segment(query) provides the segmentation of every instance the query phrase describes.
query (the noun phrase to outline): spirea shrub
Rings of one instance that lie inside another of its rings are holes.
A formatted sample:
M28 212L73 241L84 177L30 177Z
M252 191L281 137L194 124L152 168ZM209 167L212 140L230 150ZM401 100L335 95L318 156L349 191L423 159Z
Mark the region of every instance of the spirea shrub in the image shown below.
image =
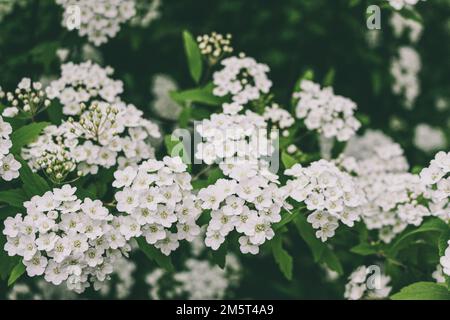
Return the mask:
M407 115L421 104L439 100L437 111L444 118L447 99L438 87L439 71L430 82L427 51L417 47L431 35L417 15L422 5L416 0L388 0L383 7L389 14L389 32L368 36L365 31L353 39L364 39L355 58L350 50L346 52L353 63L364 62L371 75L342 71L342 63L330 66L328 60L319 68L306 59L280 78L279 66L292 60L281 49L259 41L264 50L248 48L254 57L240 51L247 41L245 34L222 34L217 32L195 35L183 30L182 43L188 66L180 69L179 50L165 50L166 37L179 27L169 28L161 7L174 5L157 0L76 1L56 0L53 5L63 7L63 28L76 31L49 50L53 56L39 68L27 68L26 59L16 59L13 64L23 64L30 78L18 74L0 87L0 279L10 285L7 295L11 298L91 297L141 298L164 299L182 298L197 299L254 298L265 295L298 298L314 282L314 296L347 299L377 299L450 298L450 154L448 150L448 130L428 121L425 113L418 112L420 123L409 124ZM366 107L372 98L382 105L386 94L394 112L387 117L384 105L377 114ZM158 18L165 32L146 30L146 41L135 27L144 28ZM116 43L132 48L133 55L113 60ZM367 58L366 50L380 50L390 40L393 44L378 57ZM82 11L78 27L72 26L74 6ZM147 54L142 49L155 38L162 41ZM36 47L29 53L47 55L47 48ZM349 8L360 7L363 1L353 1ZM290 32L281 32L279 38L290 39ZM151 66L139 64L141 54ZM164 63L159 63L156 52L164 56ZM346 76L351 80L351 88L345 85ZM142 93L147 81L153 85ZM158 72L142 75L149 68ZM84 44L91 41L97 48ZM240 45L232 43L239 37Z

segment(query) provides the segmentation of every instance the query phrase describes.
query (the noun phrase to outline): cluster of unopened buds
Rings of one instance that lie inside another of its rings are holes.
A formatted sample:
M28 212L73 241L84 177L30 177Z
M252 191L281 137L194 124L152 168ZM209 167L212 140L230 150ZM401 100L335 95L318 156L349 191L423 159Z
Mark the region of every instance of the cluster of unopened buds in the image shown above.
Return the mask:
M93 103L88 107L84 104L80 105L82 113L79 120L75 121L72 117L68 117L68 122L73 126L70 130L71 133L85 139L100 142L107 140L117 131L116 118L119 111L117 108L106 103Z
M67 176L76 169L76 164L68 151L62 146L60 148L54 151L47 151L43 153L41 157L36 161L39 166L50 180L55 183L60 183L66 180Z
M43 133L34 141L22 150L22 156L29 162L31 167L36 170L41 169L47 162L55 160L53 156L46 160L48 153L54 155L64 173L57 176L65 179L67 169L73 170L72 162L76 164L77 169L77 175L95 174L101 167L110 168L116 165L121 168L131 165L135 165L144 159L148 159L154 157L154 149L149 143L148 138L160 138L160 132L158 126L149 120L142 118L143 113L134 106L121 103L113 106L105 102L97 102L87 106L82 104L79 110L83 110L80 116L70 118L59 126L50 126L45 128Z
M6 102L8 107L4 109L2 115L5 117L14 117L20 113L26 117L33 117L50 106L51 102L42 88L42 84L39 82L33 82L28 78L23 78L19 83L16 89L12 92L2 92L0 87L0 98L6 98Z
M207 34L197 37L197 41L201 54L207 57L209 64L214 65L218 61L225 55L233 53L233 49L231 45L231 34L224 35L214 32L210 33L212 34Z

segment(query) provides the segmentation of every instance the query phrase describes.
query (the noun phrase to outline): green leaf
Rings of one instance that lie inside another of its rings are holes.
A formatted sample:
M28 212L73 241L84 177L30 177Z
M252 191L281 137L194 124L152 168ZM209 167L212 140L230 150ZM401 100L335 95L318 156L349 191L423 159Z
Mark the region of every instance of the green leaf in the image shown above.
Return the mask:
M275 236L271 242L271 245L274 258L281 271L285 277L289 280L292 280L293 260L289 253L282 247L282 238L279 234Z
M39 122L35 123L32 123L28 125L24 126L19 129L14 131L11 135L12 146L10 150L11 153L20 153L21 149L25 146L34 141L39 135L45 127L50 124L47 122Z
M335 77L335 70L336 69L332 68L327 72L323 81L323 86L328 87L333 86Z
M192 103L198 103L210 106L219 106L225 102L227 98L215 96L213 93L214 84L210 83L203 87L190 89L182 91L174 91L170 92L170 96L173 100L181 105L184 105Z
M373 246L368 243L362 243L350 249L350 251L354 253L359 255L366 256L376 254L378 253L378 248L375 246Z
M191 183L194 190L199 190L205 188L210 185L207 180L193 180Z
M399 292L391 296L391 299L396 300L450 300L450 293L448 289L443 285L431 282L417 282L401 289Z
M441 257L445 255L445 252L448 246L448 242L450 239L450 229L449 229L441 235L438 241L438 245L439 255ZM447 283L447 287L450 291L450 276L444 274L446 285Z
M52 123L53 124L57 125L61 124L63 117L63 111L62 113L63 108L60 104L53 101L46 111L49 118Z
M222 269L226 268L225 267L226 261L226 257L228 250L228 242L226 241L217 249L219 250L211 250L211 255L212 261Z
M441 219L435 218L429 220L422 224L419 228L408 231L403 233L398 237L396 241L395 240L387 253L389 257L394 257L400 250L409 244L409 241L412 236L423 233L436 232L446 232L448 229L448 227Z
M404 7L400 12L400 13L404 18L413 20L421 24L423 24L423 19L421 15L418 11L411 7Z
M189 121L191 117L191 112L192 108L189 106L185 106L179 116L178 125L179 123L180 128L187 128L189 124Z
M17 256L12 257L8 255L4 249L3 249L6 242L6 236L4 236L0 231L0 278L5 281L7 280L11 272L11 271L17 264L20 260L21 259Z
M308 69L298 78L294 86L293 90L294 92L298 92L300 89L300 83L304 80L308 80L312 81L314 78L314 71L310 69ZM291 105L294 109L297 99L293 98L291 100Z
M305 207L300 208L299 206L299 208L295 208L292 212L283 211L281 212L282 218L279 222L273 225L273 227L272 227L274 231L280 230L282 227L286 225L290 222L297 218L297 217L301 212L302 211L299 209L303 209Z
M146 242L145 238L139 237L141 238L137 238L137 242L139 246L139 247L149 259L157 263L160 267L165 269L166 270L171 272L174 271L174 267L172 263L171 257L169 256L164 255L162 252Z
M19 262L12 270L10 275L8 279L8 286L10 286L13 284L22 276L26 269L23 263L21 262Z
M214 168L208 172L208 176L207 181L209 186L210 185L215 184L217 180L218 180L225 177L221 169L219 168Z
M172 157L178 156L182 158L183 162L189 166L189 171L191 166L191 161L189 153L186 150L183 142L179 140L179 138L170 134L167 134L164 138L165 145L167 150L167 154Z
M43 195L46 191L50 190L50 188L46 181L40 176L36 173L33 173L26 162L21 157L16 156L16 159L21 163L21 167L19 171L20 177L23 183L23 188L27 196L30 198L35 195Z
M24 209L22 208L18 209L17 207L9 206L2 206L0 209L0 224L1 226L1 221L5 220L7 217L11 217L16 215L16 214L21 211L18 211ZM2 247L0 245L0 252Z
M9 205L17 208L21 208L23 207L23 203L29 199L23 189L12 189L10 190L0 191L0 202L3 202L9 204Z
M448 242L450 239L450 229L444 232L443 232L439 239L438 244L439 252L439 256L443 256L445 255L445 251L448 246Z
M202 61L202 56L199 48L196 42L191 33L185 30L183 33L183 37L184 47L188 63L189 69L191 76L196 83L199 83L202 73L203 64Z
M296 226L298 231L300 235L307 244L311 250L314 258L315 262L320 263L324 263L331 269L335 271L341 275L343 274L343 269L341 264L337 256L331 250L328 246L315 236L315 231L312 227L307 221L305 216L299 215L295 220Z
M284 166L286 169L290 169L292 167L299 162L293 157L287 153L283 151L281 157L282 162Z

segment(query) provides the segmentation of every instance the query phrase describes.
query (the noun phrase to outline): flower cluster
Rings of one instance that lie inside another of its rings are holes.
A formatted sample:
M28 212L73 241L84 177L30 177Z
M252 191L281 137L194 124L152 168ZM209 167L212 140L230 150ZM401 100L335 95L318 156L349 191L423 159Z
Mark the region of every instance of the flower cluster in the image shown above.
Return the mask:
M442 272L448 276L450 276L450 239L447 244L449 244L448 245L443 256L440 259L440 264L442 267Z
M429 167L423 169L420 174L420 177L422 181L429 189L430 194L433 201L437 203L442 202L449 203L450 195L450 152L448 153L441 151L436 154L434 159L431 162ZM450 219L450 211L448 215Z
M362 218L364 222L369 230L374 229L379 230L379 238L388 244L396 235L402 231L409 225L419 226L423 221L424 217L431 215L429 209L418 200L426 194L425 186L421 182L418 176L408 173L395 173L391 174L375 174L358 177L358 185L365 193L367 200L367 204L362 207Z
M385 135L380 131L368 130L361 136L355 136L348 142L344 151L339 160L340 164L346 171L355 173L359 176L364 176L372 174L403 172L407 171L409 166L403 151L400 145L396 143L389 137Z
M98 46L108 41L108 38L113 38L119 32L121 24L131 19L136 13L135 4L135 0L111 0L107 1L103 0L99 1L81 0L56 0L56 3L62 6L65 10L62 25L70 30L77 29L80 36L87 36L89 41ZM76 10L71 9L75 7L80 12L78 17ZM79 18L79 25L76 24Z
M76 188L65 185L61 188L56 188L40 196L35 196L23 204L27 211L26 215L18 214L14 217L9 217L4 221L5 228L3 233L8 237L4 249L11 256L17 255L22 257L27 273L30 277L44 275L45 280L54 284L58 285L65 281L68 288L77 292L82 292L90 286L90 282L103 281L113 272L115 261L127 251L129 246L119 231L124 227L120 219L110 214L100 201L87 198L82 201L75 195Z
M290 133L286 129L290 128L295 122L295 118L286 110L282 108L276 103L272 103L272 106L267 106L264 110L263 117L266 121L270 121L273 125L280 129L284 130L283 132L283 136L286 136Z
M418 22L412 19L404 18L400 13L394 12L391 18L390 22L393 28L396 37L401 37L405 30L407 31L409 36L409 40L413 43L417 42L421 36L423 29L423 25Z
M81 105L82 114L75 120L71 118L58 127L54 126L47 127L38 139L22 150L22 155L24 159L29 161L31 167L36 170L43 169L52 177L56 177L56 181L62 181L68 173L75 169L75 163L80 175L95 174L100 167L109 168L116 165L120 168L130 165L136 165L142 160L154 157L154 151L147 141L150 138L160 138L160 132L158 126L149 120L143 118L143 112L130 104L118 103L115 107L103 102L92 104L88 107ZM59 173L59 177L54 176Z
M247 109L244 114L238 114L244 108L236 103L226 104L223 105L223 113L211 115L210 119L206 119L196 126L196 130L205 142L200 143L197 147L195 158L202 160L207 164L211 164L216 161L223 162L230 162L229 159L240 158L258 160L263 157L271 155L273 151L272 139L267 137L268 131L267 124L263 117ZM239 166L234 169L240 171Z
M446 138L444 133L441 129L433 127L427 124L422 123L417 125L414 131L414 139L413 141L415 146L419 149L425 152L429 153L434 151L441 150L445 148L447 144Z
M316 237L321 239L324 242L329 238L334 236L336 230L339 226L339 221L350 227L354 226L354 222L359 220L361 213L359 208L365 201L364 196L358 188L350 175L339 170L337 166L331 162L322 159L314 162L304 169L300 164L296 164L291 168L286 170L285 175L294 177L294 179L288 181L286 185L287 191L290 197L296 201L304 203L308 211L313 211L308 215L307 220L316 230Z
M182 110L181 106L174 101L170 96L170 92L178 90L178 86L172 78L166 75L161 74L154 76L153 81L152 89L151 90L154 96L154 100L152 104L153 109L160 117L171 120L177 120Z
M133 237L143 236L149 244L153 245L166 255L178 248L180 240L191 241L200 234L200 227L195 223L202 211L198 208L196 197L192 194L191 177L186 171L187 167L182 161L180 157L172 157L165 156L162 161L152 160L144 161L138 168L128 167L123 170L119 170L114 173L113 187L122 189L115 194L118 212L127 213L120 218L124 227L121 230L127 240Z
M308 80L303 80L300 84L300 92L294 92L293 97L298 100L296 108L296 116L300 119L304 119L305 126L310 130L315 130L322 134L327 138L336 137L338 141L346 141L352 137L362 124L353 116L357 106L351 99L334 94L332 87L320 89L320 85Z
M53 98L57 98L63 106L63 113L67 115L78 115L83 111L81 107L83 103L89 103L101 101L112 103L116 103L120 100L119 96L123 91L123 83L119 80L113 80L109 77L115 72L112 68L108 67L104 68L90 61L79 64L75 64L71 62L61 65L61 78L51 82L49 87L46 90L48 97Z
M404 8L404 7L416 5L420 0L387 0L392 7L397 10L400 10Z
M136 264L128 258L122 256L116 260L114 266L115 270L112 274L108 276L108 280L111 278L115 278L116 280L114 284L112 281L106 281L94 283L94 288L99 291L100 294L105 297L112 293L116 294L114 297L118 299L123 299L127 298L130 294L132 288L135 283L135 279L133 278L133 274L136 269Z
M243 107L235 103L223 104L223 114L214 114L208 119L196 126L197 133L207 141L197 146L196 158L203 160L207 164L211 164L217 161L222 172L227 178L219 179L213 184L200 190L198 195L203 210L211 210L211 218L207 228L205 244L215 250L219 248L226 238L234 229L242 235L239 240L241 252L255 254L259 253L259 245L275 236L270 224L281 221L281 208L288 205L284 201L286 197L283 189L278 187L278 176L270 172L267 156L271 155L274 149L272 142L272 137L268 138L268 131L267 124L263 117L249 110L243 114L239 114Z
M230 179L219 179L213 184L199 191L198 197L201 202L201 208L205 210L211 210L211 219L208 224L205 242L206 246L216 250L220 247L230 233L235 230L241 235L239 239L241 253L255 254L259 253L259 248L265 241L273 238L274 234L271 224L281 221L281 208L288 207L285 201L286 195L283 189L278 187L277 183L271 181L260 172L256 166L252 166L246 162L236 163L236 167L241 167L241 176Z
M363 191L367 201L361 208L363 221L369 230L378 230L379 238L384 242L388 243L409 225L419 226L425 217L431 215L429 208L421 200L430 201L426 188L417 175L407 173L409 166L403 153L403 149L391 139L378 131L369 131L360 137L355 137L350 140L344 152L337 162L346 172L356 175L355 180L359 189ZM440 208L436 205L434 209L439 209L432 214L438 215Z
M131 25L137 25L141 27L147 27L155 20L159 18L161 14L160 9L162 0L135 0L135 4L136 14L131 20Z
M33 283L15 283L8 293L7 300L73 300L77 298L77 294L73 291L69 290L66 285L54 285L42 279L34 278L38 280Z
M377 274L376 270L371 270L371 268L363 265L359 267L349 276L348 280L349 280L345 287L344 297L349 300L372 299L380 299L387 298L393 288L388 285L391 279L390 277L383 274ZM373 275L370 274L375 271Z
M231 45L231 34L224 35L214 32L209 35L207 34L197 37L197 41L201 54L205 56L208 60L211 65L214 65L218 61L225 55L232 53L233 49Z
M3 110L2 115L5 117L14 117L20 113L27 117L33 117L47 108L52 103L42 88L42 84L39 82L33 82L28 78L23 78L18 84L14 92L3 92L0 87L0 98L6 98L6 103L7 107Z
M10 139L10 135L12 131L11 125L7 122L0 116L0 176L3 180L10 181L18 177L19 173L18 171L21 167L20 163L16 160L13 155L9 153L10 149L12 146L12 142Z
M267 94L272 86L272 82L268 79L267 74L269 71L269 67L264 64L257 63L253 58L241 55L238 57L234 56L222 60L221 63L224 66L222 70L218 71L213 74L213 82L215 86L213 90L213 94L221 97L230 94L232 97L233 102L243 105L251 101L259 99L262 94Z
M421 69L421 60L417 51L410 47L404 46L399 48L398 57L394 58L391 65L390 71L394 81L392 89L395 94L404 96L405 102L405 106L408 108L412 108L416 99L420 92L420 83L418 78L418 74Z
M168 273L161 269L156 269L146 276L146 281L150 286L150 297L153 299L167 299L181 298L193 300L210 299L223 299L230 296L231 290L239 284L240 276L241 266L236 256L230 253L226 257L225 267L222 269L216 265L212 265L208 260L203 259L201 255L205 253L205 246L197 239L191 243L192 253L193 256L186 260L183 270L172 274Z

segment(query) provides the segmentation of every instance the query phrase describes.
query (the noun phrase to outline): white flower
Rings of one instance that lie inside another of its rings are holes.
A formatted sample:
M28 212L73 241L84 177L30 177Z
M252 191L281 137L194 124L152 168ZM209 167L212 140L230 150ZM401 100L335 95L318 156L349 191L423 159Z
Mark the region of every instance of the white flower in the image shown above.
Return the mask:
M420 0L387 0L392 7L397 10L400 10L404 8L404 7L416 5Z
M412 109L416 99L420 92L420 84L418 74L420 72L422 65L420 57L416 50L411 47L404 46L399 48L398 52L398 56L393 59L390 69L391 74L394 79L392 90L395 94L404 96L405 105L408 109Z
M178 247L178 240L184 240L191 241L199 235L199 228L195 223L200 214L200 210L196 207L196 198L191 192L192 188L190 175L184 171L188 168L182 161L180 157L164 157L163 161L151 160L145 161L136 168L128 167L121 171L115 172L113 186L123 188L114 194L117 201L117 210L128 214L120 217L121 223L120 230L127 240L133 237L144 236L147 242L158 248L167 255ZM174 233L168 231L176 224L178 232Z
M179 243L177 235L166 231L166 237L163 239L158 241L154 244L156 248L160 249L163 254L167 256L170 255L171 252L175 250L179 247Z
M405 18L400 13L394 12L391 17L390 22L394 30L395 37L401 37L405 30L407 30L411 42L416 43L419 39L422 33L423 29L422 24L412 19Z
M123 170L119 170L114 172L114 177L115 179L113 183L113 187L118 188L120 188L126 186L126 187L130 186L132 181L133 181L136 176L137 172L136 171L133 167L127 167Z
M220 231L208 230L206 234L205 243L206 246L209 247L214 250L218 250L218 249L225 240L225 238L221 233Z
M12 133L12 129L11 125L7 122L0 116L0 177L7 181L11 181L19 176L19 170L21 167L20 163L16 160L12 154L9 154L9 151L12 146L12 143L10 139L10 134Z
M359 175L365 175L381 173L389 173L406 172L409 166L401 146L380 131L368 130L361 136L354 136L347 144L343 154L338 161L339 165L349 172L353 172Z
M348 282L345 287L344 297L349 300L372 299L384 299L388 297L392 288L388 285L390 281L390 277L383 274L375 274L371 275L372 271L367 267L363 265L357 268L348 278Z
M69 0L56 0L56 3L63 7L64 11L64 16L62 22L63 26L70 30L77 29L80 36L87 35L88 40L97 46L107 42L109 38L114 37L120 29L120 25L134 17L136 15L135 0L126 0L103 2L97 2L95 3L88 0L81 0L76 2L77 7L80 11L81 20L80 25L73 27L69 22L73 13L70 9L73 4L73 2Z
M263 116L266 121L270 121L274 124L275 124L281 129L285 129L290 127L295 123L295 119L289 112L284 109L280 108L279 104L274 103L269 107L265 108Z
M23 218L20 214L6 219L3 233L8 236L4 249L11 255L18 255L22 257L22 261L26 267L27 274L31 277L45 274L44 279L49 282L58 285L65 281L68 288L80 293L89 286L89 282L104 281L106 275L112 272L112 256L120 256L128 250L125 240L120 242L122 236L116 230L116 226L120 227L120 221L114 219L103 206L100 201L87 199L80 201L75 195L76 188L65 185L47 192L42 196L34 196L31 200L24 203L27 213Z
M267 77L266 73L270 71L267 65L257 63L253 58L247 57L236 57L234 56L221 61L221 63L224 67L222 70L218 71L213 74L213 82L215 86L213 94L217 96L224 96L230 94L233 101L240 105L244 105L250 101L259 99L262 94L267 94L272 86L272 82Z
M164 118L173 120L177 120L182 110L181 106L174 102L170 96L170 92L178 90L178 86L173 79L166 75L159 74L154 76L152 86L152 92L154 96L153 107L157 114Z
M331 87L321 89L319 85L307 80L303 80L300 84L300 91L293 94L293 97L298 100L296 108L296 116L300 119L304 119L306 127L310 130L315 130L327 138L331 138L335 137L339 141L347 141L354 135L361 125L359 121L354 117L354 113L357 107L356 103L349 99L341 96L335 95Z
M427 153L435 151L444 149L446 147L447 143L444 132L438 128L434 128L426 124L418 124L415 129L414 134L414 145L419 149Z
M359 220L361 215L359 207L365 203L365 195L358 188L354 179L348 174L342 171L334 164L324 159L311 163L309 167L304 168L297 164L285 171L286 175L294 176L294 180L289 180L284 187L291 197L298 202L304 202L308 210L313 211L307 218L307 221L312 224L313 228L318 229L315 235L323 241L334 236L335 232L339 225L339 221L349 226L353 226L354 222Z
M111 218L108 211L103 205L100 200L94 200L94 201L88 198L86 198L81 206L81 210L89 217L94 220L111 220Z
M107 168L116 167L120 170L127 166L136 167L140 161L154 157L154 150L147 139L161 137L158 127L149 120L143 118L143 113L131 104L127 105L117 100L114 104L103 102L94 102L87 107L83 107L76 114L76 119L70 117L58 127L54 126L46 127L38 139L22 149L22 156L34 170L46 170L46 174L59 183L64 180L69 174L77 169L78 175L96 174L100 167ZM127 180L133 179L136 173L132 167L124 171L117 171L117 186L127 185Z
M76 200L77 198L75 194L76 190L76 188L69 185L65 185L60 188L62 189L55 189L54 192L54 199L58 201L71 202Z
M175 272L168 273L162 269L156 269L146 276L146 283L151 286L150 297L153 299L175 298L186 297L190 299L224 299L232 288L239 283L240 278L241 266L236 257L232 254L227 254L225 261L225 266L222 270L220 267L198 257L204 251L204 247L200 242L191 250L194 256L187 259L181 269ZM169 283L169 290L160 290Z
M444 254L440 259L439 261L443 269L442 271L447 275L450 276L450 239L447 243L447 247L445 250Z

